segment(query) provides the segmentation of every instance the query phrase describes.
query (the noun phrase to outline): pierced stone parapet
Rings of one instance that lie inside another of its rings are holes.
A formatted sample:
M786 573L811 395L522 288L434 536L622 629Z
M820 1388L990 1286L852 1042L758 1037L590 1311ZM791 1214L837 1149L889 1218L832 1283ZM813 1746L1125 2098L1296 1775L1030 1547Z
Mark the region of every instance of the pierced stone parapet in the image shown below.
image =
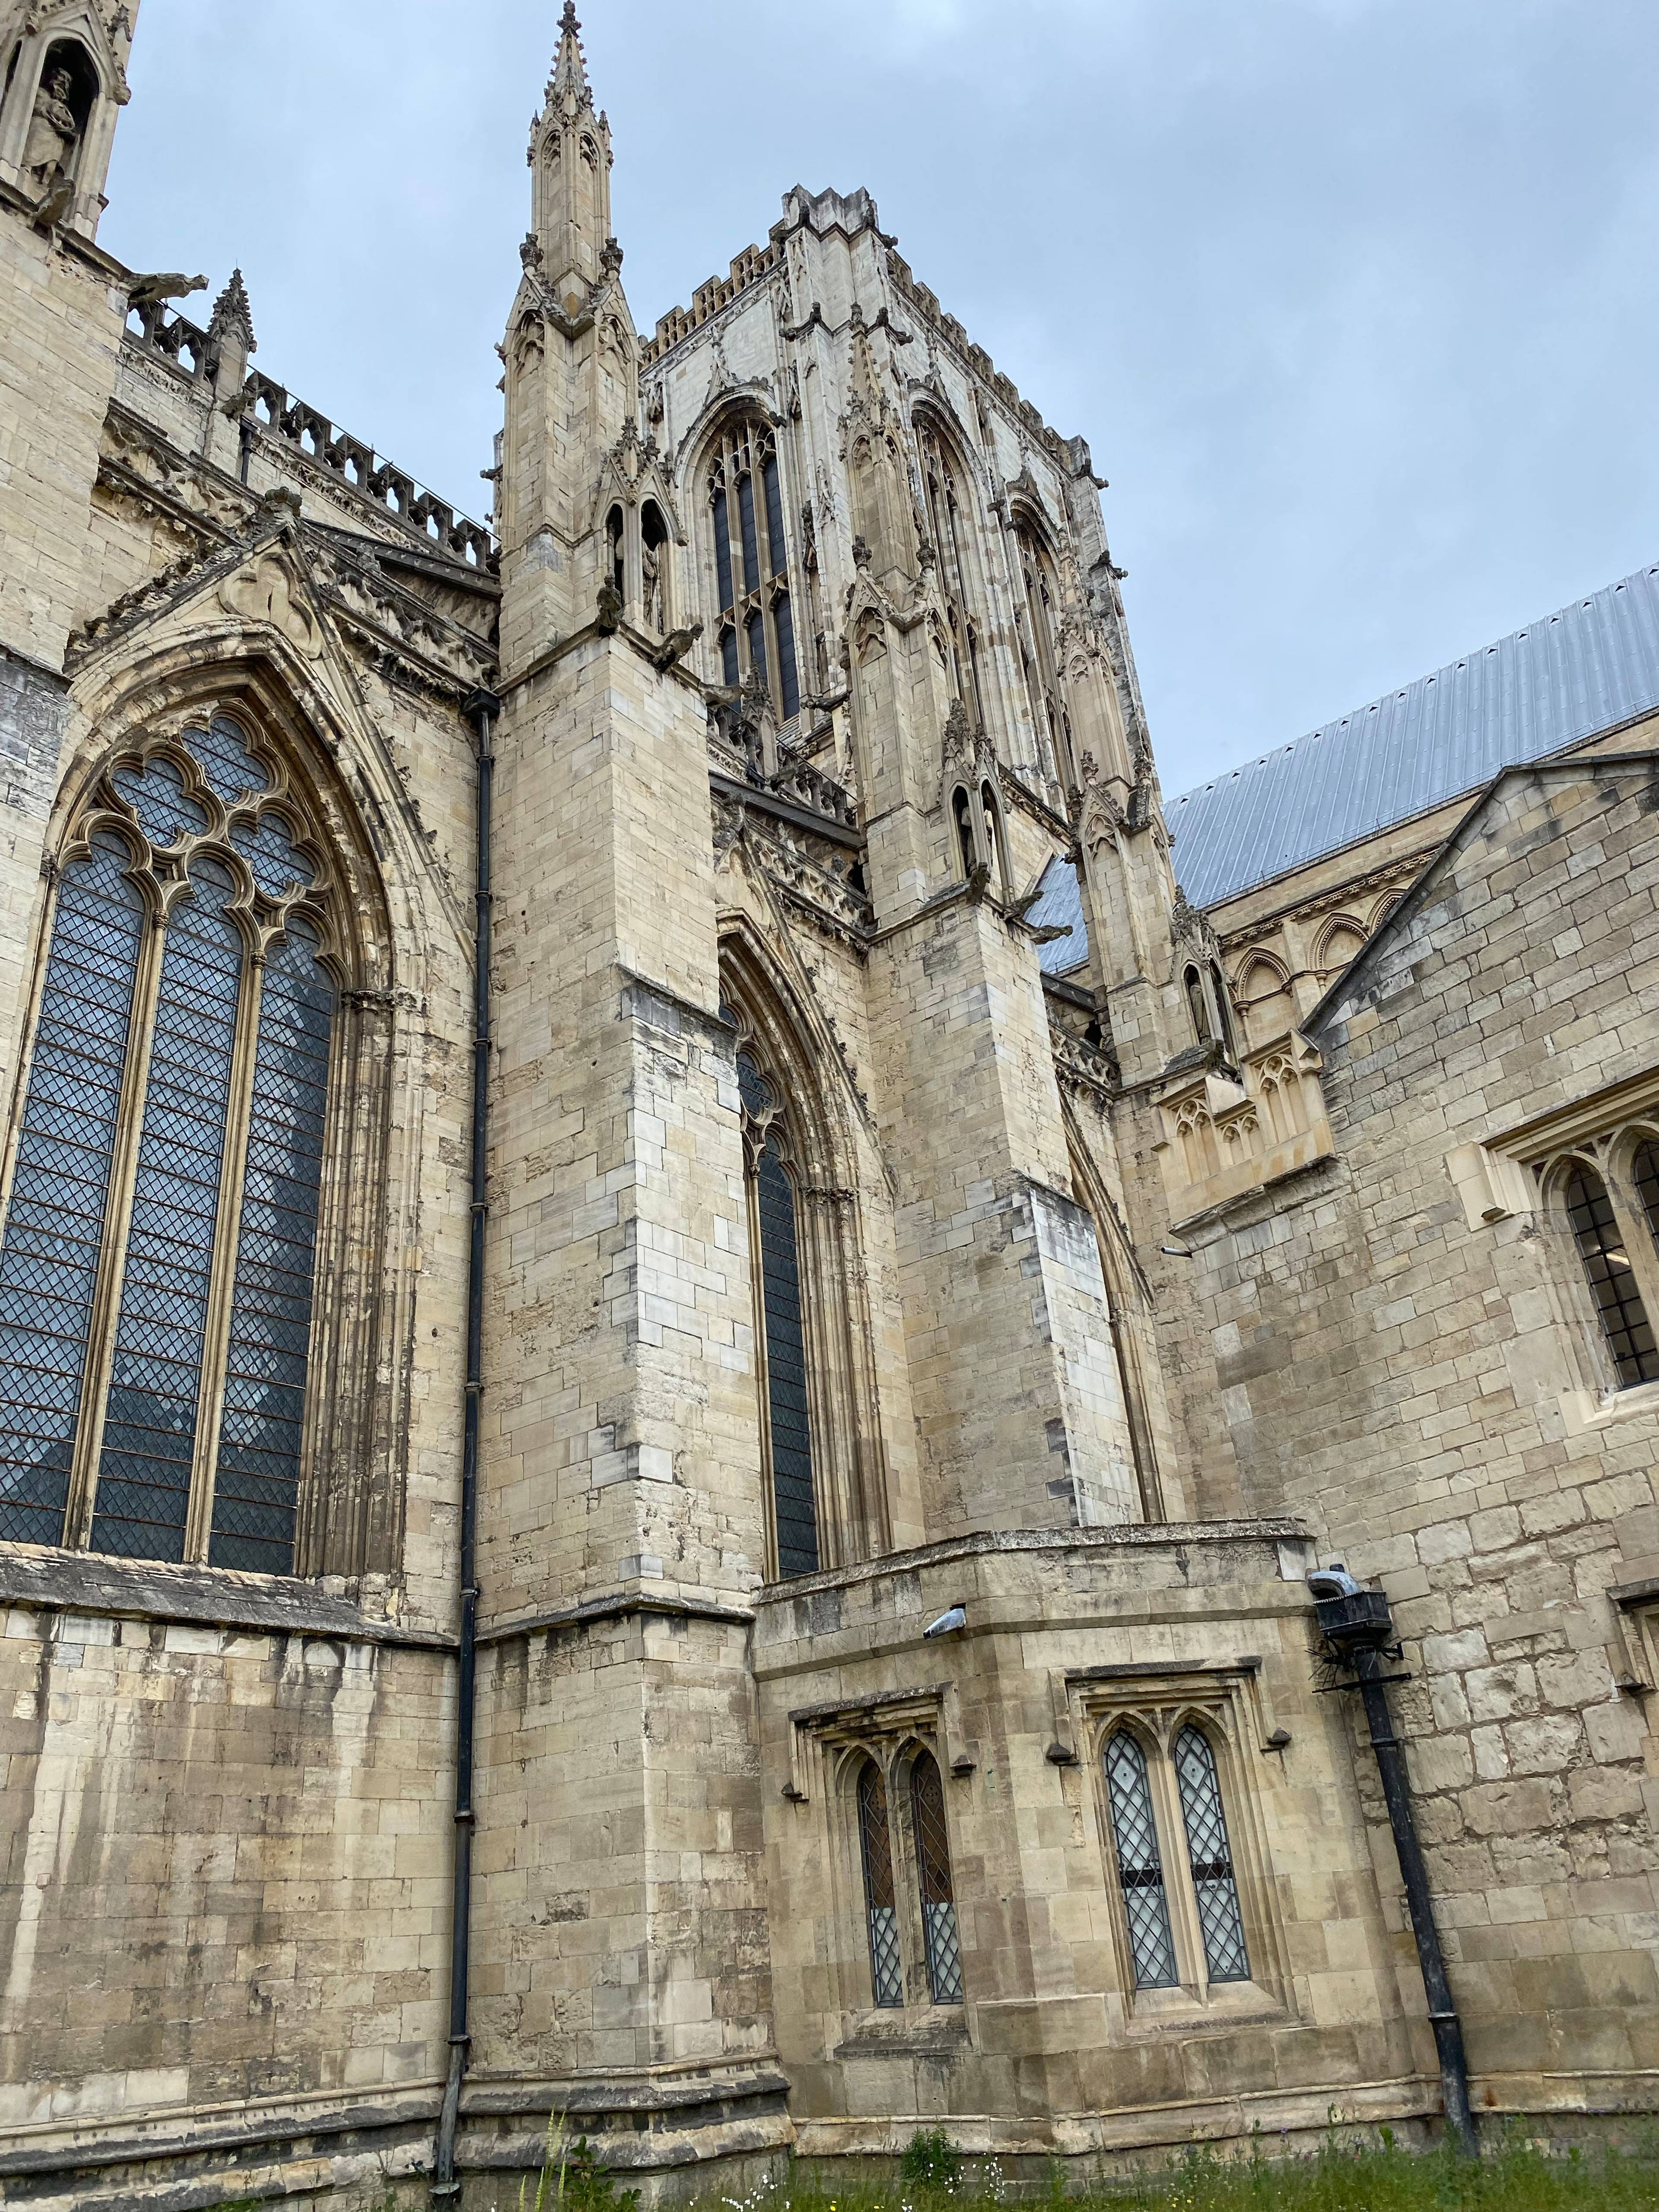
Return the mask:
M1245 1056L1236 1075L1206 1068L1185 1074L1164 1090L1158 1101L1164 1135L1157 1146L1173 1224L1190 1221L1334 1154L1335 1148L1321 1082L1322 1056L1304 1037L1295 1032Z

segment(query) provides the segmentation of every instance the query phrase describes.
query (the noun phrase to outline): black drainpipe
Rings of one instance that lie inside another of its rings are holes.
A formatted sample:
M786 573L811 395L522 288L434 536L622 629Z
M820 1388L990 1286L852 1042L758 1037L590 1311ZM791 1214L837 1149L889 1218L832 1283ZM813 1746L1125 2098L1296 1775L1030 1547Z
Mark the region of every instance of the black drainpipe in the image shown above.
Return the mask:
M475 1815L473 1800L477 1610L477 1516L485 1243L490 1015L491 822L494 727L501 704L493 694L479 690L468 699L462 711L475 726L477 757L476 829L475 1023L471 1143L471 1231L466 1297L466 1350L459 1553L460 1600L451 1937L449 2061L434 2156L434 2198L454 2201L461 2191L453 2170L459 2102L470 2044L469 2012L471 1872Z
M1414 1817L1404 1747L1394 1730L1385 1684L1402 1677L1384 1673L1384 1650L1399 1656L1388 1597L1382 1590L1359 1589L1340 1566L1309 1577L1320 1626L1356 1678L1362 1697L1400 1865L1439 2060L1445 2118L1460 2151L1478 2157L1479 2144L1469 2100L1467 2062L1461 2025L1452 1996ZM1322 1583L1332 1594L1321 1595Z

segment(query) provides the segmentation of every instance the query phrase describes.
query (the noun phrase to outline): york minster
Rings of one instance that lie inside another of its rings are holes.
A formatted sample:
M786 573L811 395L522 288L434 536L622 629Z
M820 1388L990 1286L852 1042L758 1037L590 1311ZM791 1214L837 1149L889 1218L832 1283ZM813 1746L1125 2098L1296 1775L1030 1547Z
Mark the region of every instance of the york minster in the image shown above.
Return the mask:
M1659 2102L1652 1696L1659 1680L1659 567L1643 569L1191 793L1162 793L1088 443L1048 427L899 252L868 191L789 189L762 238L641 334L611 221L611 142L568 3L536 118L487 514L473 521L290 390L247 285L125 267L96 238L137 8L97 0L0 0L0 2201L38 2208L511 2203L560 2112L649 2203L754 2183L784 2163L894 2155L924 2126L1017 2173L1110 2174L1182 2148L1389 2125L1405 2141L1650 2115Z

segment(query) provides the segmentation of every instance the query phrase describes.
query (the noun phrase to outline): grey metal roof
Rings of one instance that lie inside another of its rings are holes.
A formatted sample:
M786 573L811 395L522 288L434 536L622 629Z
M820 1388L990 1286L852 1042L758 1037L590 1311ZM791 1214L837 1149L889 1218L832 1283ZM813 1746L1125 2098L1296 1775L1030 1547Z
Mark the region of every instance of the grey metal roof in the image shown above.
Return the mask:
M1076 867L1061 855L1055 855L1044 869L1036 899L1024 917L1031 927L1069 928L1071 933L1039 947L1039 964L1043 974L1059 976L1087 962L1089 945Z
M1635 574L1178 798L1166 807L1178 882L1194 905L1207 906L1482 785L1504 768L1539 758L1659 707L1659 565Z

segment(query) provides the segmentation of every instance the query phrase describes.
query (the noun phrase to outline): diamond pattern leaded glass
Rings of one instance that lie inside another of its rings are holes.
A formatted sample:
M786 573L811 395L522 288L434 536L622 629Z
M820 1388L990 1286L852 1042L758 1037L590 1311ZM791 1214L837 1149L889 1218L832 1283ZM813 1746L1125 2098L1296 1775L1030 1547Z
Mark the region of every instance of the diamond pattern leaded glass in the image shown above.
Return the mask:
M248 864L258 889L273 900L280 900L295 889L309 886L314 879L314 869L295 848L293 836L286 822L272 812L263 816L256 827L239 826L231 832L231 842Z
M145 916L142 897L124 876L129 856L118 837L99 836L88 858L70 863L61 881L0 1266L0 1538L52 1546L62 1540L116 1127L125 1079L131 1004Z
M1182 1729L1175 1742L1174 1759L1209 1978L1212 1983L1248 1980L1250 1972L1225 1820L1212 1747L1202 1730L1190 1724Z
M262 994L214 1500L210 1565L282 1574L291 1573L312 1310L315 1244L334 994L317 960L318 939L304 923L295 921L267 963Z
M210 787L226 805L232 805L246 795L264 793L270 788L271 775L253 758L242 730L233 721L222 716L214 718L208 728L186 731L183 742L198 763Z
M757 1188L773 1481L780 1575L785 1577L817 1571L819 1562L793 1191L773 1140L769 1139L759 1161Z
M857 1794L860 1842L871 1957L873 2002L878 2007L902 2007L904 2001L902 1966L900 1950L885 1780L878 1766L866 1759L860 1772Z
M1145 1754L1138 1741L1126 1732L1113 1735L1104 1754L1108 1790L1117 1861L1129 1931L1136 1986L1142 1989L1175 1986L1178 1979Z
M152 761L141 769L128 763L114 769L110 780L118 793L133 809L141 829L154 846L161 849L175 845L186 832L199 835L208 829L207 817L200 805L185 793L183 776L173 762L163 759Z
M192 894L172 912L162 963L91 1535L92 1549L131 1557L182 1561L196 1440L198 1399L243 957L242 939L226 912L234 888L222 865L202 860L191 871Z
M910 1793L930 1992L935 2004L958 2004L963 1998L960 1945L953 1892L941 1778L936 1760L926 1751L918 1753L912 1766Z

